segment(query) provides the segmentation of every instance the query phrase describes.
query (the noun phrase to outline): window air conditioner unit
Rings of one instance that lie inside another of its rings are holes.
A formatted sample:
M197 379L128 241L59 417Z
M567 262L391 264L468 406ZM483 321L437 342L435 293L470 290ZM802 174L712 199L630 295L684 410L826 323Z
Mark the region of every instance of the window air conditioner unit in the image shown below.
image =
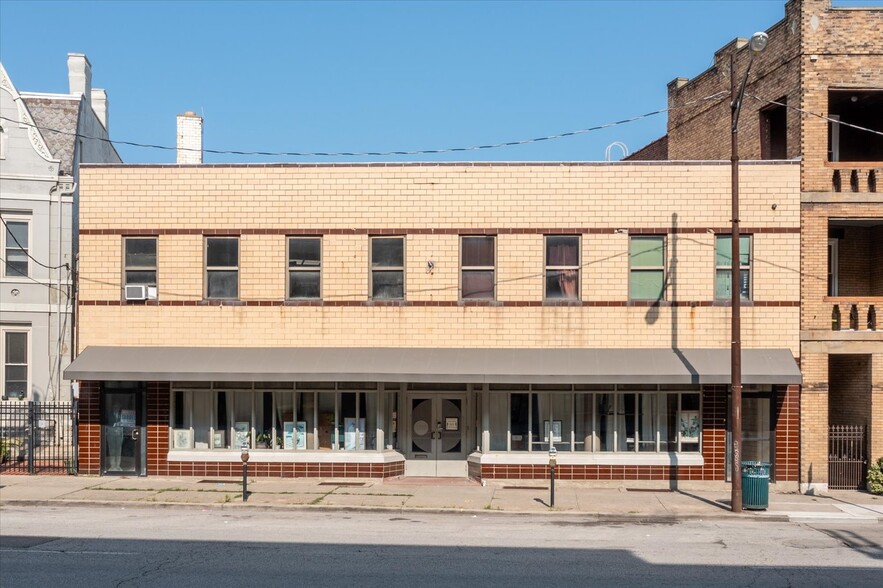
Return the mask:
M125 285L125 299L128 301L140 301L147 300L148 296L148 287L144 285Z

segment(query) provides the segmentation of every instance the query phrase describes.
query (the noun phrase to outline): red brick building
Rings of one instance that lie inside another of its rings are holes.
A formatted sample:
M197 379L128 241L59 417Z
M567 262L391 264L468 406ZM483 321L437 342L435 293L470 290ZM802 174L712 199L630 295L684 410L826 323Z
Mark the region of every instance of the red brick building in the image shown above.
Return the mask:
M879 191L883 160L883 8L833 8L830 0L792 0L785 5L785 18L768 29L769 43L754 59L738 128L738 142L741 159L801 159L801 361L804 380L801 395L801 489L809 491L861 486L861 482L842 477L849 461L865 462L883 456L883 337L877 317L883 310L883 198ZM678 78L669 83L668 135L635 153L630 159L721 160L730 158L730 55L734 54L739 79L750 58L746 40L739 38L716 51L712 67L691 79ZM839 447L834 438L842 432L858 432L863 440ZM687 109L678 106L722 92L724 99L703 101Z

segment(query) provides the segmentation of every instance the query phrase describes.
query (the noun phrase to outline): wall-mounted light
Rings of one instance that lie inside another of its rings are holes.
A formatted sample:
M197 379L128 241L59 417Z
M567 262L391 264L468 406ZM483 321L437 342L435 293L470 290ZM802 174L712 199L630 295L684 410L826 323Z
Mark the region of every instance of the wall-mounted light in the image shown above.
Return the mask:
M435 264L433 260L428 260L426 264L426 272L430 274L434 271Z
M621 234L628 235L629 232L627 228L618 228L614 230L615 235L616 234Z
M20 290L16 288L12 288L10 292L12 296L16 297L19 296L20 292Z

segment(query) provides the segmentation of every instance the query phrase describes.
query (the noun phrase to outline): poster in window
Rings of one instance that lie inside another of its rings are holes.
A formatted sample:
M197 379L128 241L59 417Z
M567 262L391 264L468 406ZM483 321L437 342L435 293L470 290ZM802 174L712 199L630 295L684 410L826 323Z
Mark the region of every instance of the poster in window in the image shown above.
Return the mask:
M446 417L445 422L445 431L459 431L459 417Z
M192 447L193 441L193 431L190 429L173 429L173 448L178 449L188 449Z
M297 426L296 449L301 450L305 450L307 441L307 425L306 421L297 421Z
M552 443L558 443L562 442L562 421L558 420L554 420L552 423ZM546 420L544 423L544 442L548 443L549 439L550 421Z
M700 426L699 411L681 411L680 416L680 422L679 429L682 442L699 442Z
M283 423L283 449L294 449L296 442L295 427L295 423L292 421L287 421Z
M136 426L135 410L123 409L120 412L119 426L133 428Z
M248 422L234 422L234 446L237 450L243 447L250 447L250 428Z
M364 433L365 422L364 418L358 419L358 431L356 425L357 418L344 418L345 429L344 440L344 450L365 450L365 431Z

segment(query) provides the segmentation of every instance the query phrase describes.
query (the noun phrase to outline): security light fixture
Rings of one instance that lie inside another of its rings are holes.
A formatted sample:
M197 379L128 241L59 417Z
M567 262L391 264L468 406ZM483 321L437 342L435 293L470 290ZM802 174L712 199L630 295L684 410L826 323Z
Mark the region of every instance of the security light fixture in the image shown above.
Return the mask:
M755 32L752 36L749 42L749 47L752 52L757 53L763 51L766 46L768 42L768 35L764 32Z

